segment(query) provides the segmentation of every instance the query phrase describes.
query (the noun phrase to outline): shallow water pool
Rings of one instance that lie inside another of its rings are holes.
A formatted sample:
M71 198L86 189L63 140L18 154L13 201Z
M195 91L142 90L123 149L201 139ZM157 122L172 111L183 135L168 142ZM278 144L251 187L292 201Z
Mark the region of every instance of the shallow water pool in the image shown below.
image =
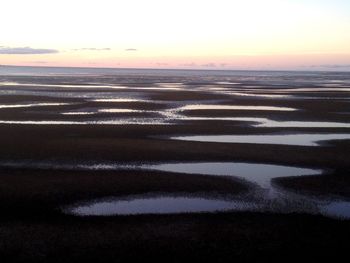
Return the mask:
M238 143L261 144L268 144L287 145L310 146L319 146L320 141L337 140L350 139L350 134L283 134L279 135L275 134L276 135L210 135L188 136L184 136L172 137L170 138L176 140L193 141L208 142L231 143Z
M320 174L320 170L305 168L287 166L266 164L252 163L226 162L202 162L200 163L171 163L151 165L146 165L139 167L142 169L146 169L170 172L208 175L229 176L242 178L251 182L255 183L264 188L271 188L271 179L279 177L300 176Z
M68 210L69 213L82 216L100 216L123 215L155 214L168 214L189 213L212 212L234 210L255 210L255 205L239 201L231 201L216 199L181 196L167 196L145 197L139 196L141 197L132 197L127 200L113 199L109 200L97 201L84 205L78 206Z

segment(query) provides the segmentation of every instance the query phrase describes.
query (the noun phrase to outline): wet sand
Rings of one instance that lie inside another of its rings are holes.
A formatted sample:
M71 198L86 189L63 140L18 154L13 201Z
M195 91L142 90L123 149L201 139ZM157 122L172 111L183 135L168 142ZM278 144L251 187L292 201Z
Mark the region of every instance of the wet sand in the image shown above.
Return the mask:
M306 194L317 196L323 198L333 199L342 198L346 200L350 199L349 170L336 170L317 177L308 177L308 176L297 178L276 178L273 182L282 187L287 189L291 189L296 192Z
M0 82L11 82L11 85L0 85L0 104L8 107L0 109L0 209L4 211L0 217L0 262L7 262L123 262L127 260L147 258L155 262L189 260L209 262L279 260L294 261L302 255L304 259L334 259L346 254L350 220L330 219L318 214L310 215L303 212L286 214L266 212L230 212L166 215L113 216L105 218L72 216L63 212L62 207L101 198L154 194L167 194L228 198L248 198L259 190L255 184L233 177L137 170L96 170L89 171L53 168L61 163L83 164L114 162L125 165L130 164L185 162L241 162L286 165L324 170L322 175L272 179L272 184L281 189L304 196L348 201L350 197L350 140L329 141L316 146L180 141L171 139L176 136L316 133L321 134L335 133L350 134L350 127L254 127L254 122L240 120L196 119L192 117L218 118L223 117L266 118L279 122L285 121L339 123L349 124L350 95L348 91L310 91L324 86L318 82L309 85L291 81L273 86L265 79L222 76L144 76L134 75L102 76L63 76L47 77L1 76ZM239 106L235 109L194 109L178 110L192 104L224 105ZM69 104L9 108L10 105L24 105L29 103L65 103ZM268 111L262 107L287 107L296 111ZM290 95L285 97L260 97L253 94ZM260 110L242 110L241 106L260 106ZM37 163L50 163L53 167L38 167ZM252 96L233 95L248 90ZM119 109L133 110L129 112L113 112ZM60 121L71 123L60 125Z

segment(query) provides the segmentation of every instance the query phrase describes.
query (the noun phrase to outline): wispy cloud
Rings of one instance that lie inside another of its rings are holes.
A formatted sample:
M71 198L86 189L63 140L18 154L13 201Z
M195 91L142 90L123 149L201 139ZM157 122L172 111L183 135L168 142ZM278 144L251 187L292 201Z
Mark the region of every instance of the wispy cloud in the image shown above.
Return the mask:
M97 48L90 47L86 48L81 48L71 49L74 51L109 51L112 49L110 48Z
M214 63L209 63L201 65L203 67L210 67L211 68L216 67L216 64Z
M50 54L59 53L59 51L54 49L45 49L26 47L14 47L0 46L0 54L15 54L13 55L20 54L26 55L33 54Z
M192 62L190 63L186 63L178 64L178 66L185 67L195 67L198 65L196 63Z
M124 50L127 51L129 52L130 51L139 51L135 48L128 48Z

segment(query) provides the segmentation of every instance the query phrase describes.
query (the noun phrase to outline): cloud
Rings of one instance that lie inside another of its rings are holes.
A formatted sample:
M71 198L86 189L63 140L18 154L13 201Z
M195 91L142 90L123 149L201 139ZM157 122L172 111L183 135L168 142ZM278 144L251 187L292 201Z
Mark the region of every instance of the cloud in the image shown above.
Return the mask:
M27 47L12 47L0 46L0 54L21 54L25 55L30 54L52 54L57 53L60 51L53 49L42 49Z
M124 50L128 52L131 51L139 51L137 49L133 48L128 48Z
M188 67L193 67L197 66L197 64L193 62L189 63L185 63L177 65L179 66Z
M83 48L71 49L74 51L109 51L112 49L110 48L93 48L89 47L91 48Z

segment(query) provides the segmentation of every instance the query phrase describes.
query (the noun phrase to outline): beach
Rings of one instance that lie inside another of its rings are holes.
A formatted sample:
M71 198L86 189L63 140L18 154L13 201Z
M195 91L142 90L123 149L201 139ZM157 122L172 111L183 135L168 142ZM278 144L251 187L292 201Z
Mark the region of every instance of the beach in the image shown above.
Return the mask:
M63 261L108 262L120 262L149 259L155 262L178 262L182 260L227 262L235 260L242 261L293 261L303 259L334 259L347 254L347 242L350 231L349 209L350 197L350 110L350 74L338 72L304 72L139 70L73 71L65 70L41 73L33 70L26 74L13 74L8 70L0 76L0 207L3 212L0 218L0 258L2 262L59 262ZM133 214L117 214L122 201L137 200L149 200L152 208L162 200L163 208ZM117 211L106 215L73 213L72 209L107 202ZM215 207L215 202L207 210L205 205L198 211L193 211L190 199L200 203L201 199L220 201L226 208ZM176 212L160 213L170 199L173 203L177 197L182 202Z

